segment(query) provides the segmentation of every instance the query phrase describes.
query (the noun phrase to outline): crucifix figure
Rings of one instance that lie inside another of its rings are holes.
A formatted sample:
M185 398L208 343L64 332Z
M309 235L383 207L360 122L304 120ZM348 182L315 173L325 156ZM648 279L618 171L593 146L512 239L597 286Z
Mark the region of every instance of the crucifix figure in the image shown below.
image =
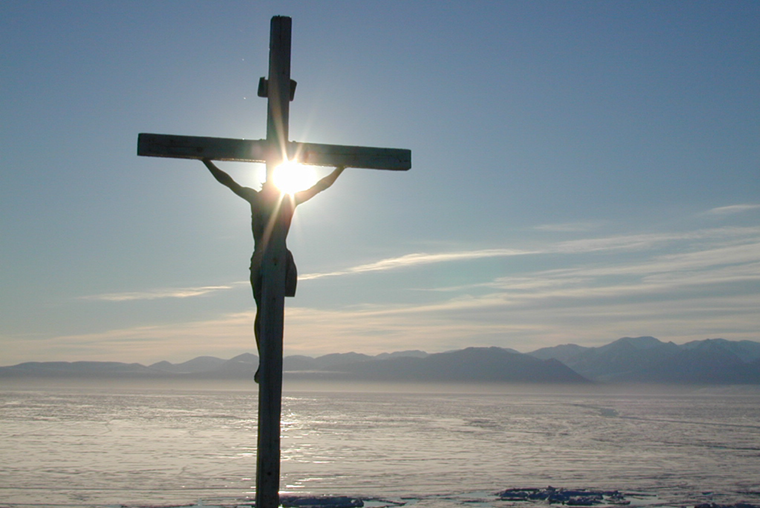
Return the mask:
M275 224L279 224L286 229L286 235L297 205L304 203L320 192L330 187L346 168L338 167L329 175L323 178L310 188L291 194L281 192L270 179L264 183L260 191L239 185L226 173L218 168L208 159L204 157L203 162L218 182L224 185L249 203L251 210L252 232L254 239L254 250L250 265L250 280L257 311L254 323L254 331L259 357L261 357L260 336L260 316L262 308L262 290L263 282L262 263L269 237ZM291 252L286 247L285 286L284 297L295 297L297 279L297 269ZM259 370L257 369L253 379L259 383Z
M263 140L253 140L181 136L143 133L138 136L138 155L203 160L216 178L250 203L254 214L261 204L266 210L270 200L280 200L287 205L287 213L262 212L268 217L258 238L254 217L256 276L254 294L260 290L257 300L257 322L254 327L258 333L260 359L259 374L257 462L256 481L256 508L277 508L279 504L280 448L280 430L282 381L284 297L295 290L294 271L288 279L287 267L295 268L285 242L297 198L283 198L271 185L275 168L288 161L318 166L331 166L337 169L300 198L304 200L330 186L345 167L372 169L407 170L411 168L411 150L303 143L289 141L289 104L294 98L296 83L290 79L291 18L277 15L271 21L269 64L269 76L259 81L258 96L267 98L267 137ZM267 179L261 191L246 190L213 165L212 160L266 163Z

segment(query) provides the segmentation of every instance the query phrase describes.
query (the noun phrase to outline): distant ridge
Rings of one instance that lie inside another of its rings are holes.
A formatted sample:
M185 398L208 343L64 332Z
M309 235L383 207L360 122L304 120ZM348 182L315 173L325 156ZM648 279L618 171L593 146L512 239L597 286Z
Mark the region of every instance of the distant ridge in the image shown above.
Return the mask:
M379 381L456 382L546 383L587 383L587 380L557 360L542 360L501 348L490 347L488 348L467 348L463 350L428 355L424 357L412 356L398 356L339 365L334 367L334 371L352 379Z
M284 358L285 379L450 383L555 383L570 384L594 382L621 383L710 384L760 384L760 343L752 341L730 341L723 339L710 339L679 345L648 337L624 337L601 347L587 347L569 344L541 349L525 354L510 349L494 347L474 347L442 353L430 354L417 350L388 353L373 356L356 353L335 353L315 358L297 355ZM162 360L147 367L137 363L103 362L29 362L7 367L0 367L0 379L125 379L218 380L251 379L258 365L258 357L248 352L227 360L205 355L176 365Z
M10 367L0 367L0 378L27 377L56 378L84 378L88 379L108 377L129 378L140 378L149 377L157 373L152 369L136 363L129 364L117 362L103 362L79 361L77 362L28 362Z
M598 382L625 382L679 384L760 384L760 343L751 341L730 341L723 339L709 339L678 345L671 342L663 342L653 337L624 337L602 347L584 347L570 344L540 349L529 354L537 358L558 360L585 377Z
M211 371L217 368L221 365L225 363L225 360L209 356L202 356L180 364L171 364L170 362L164 361L150 365L149 368L169 373L185 374L190 373L197 373Z
M491 348L468 348L463 350L434 354L417 351L386 353L375 356L353 353L336 353L314 358L303 356L289 356L284 358L285 377L295 379L356 381L414 382L565 383L589 383L585 379L557 360L543 360L508 349ZM127 364L115 362L58 362L26 363L11 367L0 367L0 378L19 378L146 379L200 380L217 379L251 379L258 366L258 356L247 353L228 360L205 356L178 364L162 361L146 367L139 364Z

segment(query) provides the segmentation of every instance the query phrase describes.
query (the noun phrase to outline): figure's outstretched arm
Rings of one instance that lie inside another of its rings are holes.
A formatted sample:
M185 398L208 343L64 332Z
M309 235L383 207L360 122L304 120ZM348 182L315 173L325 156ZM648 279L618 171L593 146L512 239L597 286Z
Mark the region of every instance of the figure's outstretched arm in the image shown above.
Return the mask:
M252 189L248 189L235 182L230 175L216 167L209 159L205 158L202 161L212 174L217 181L231 189L234 193L243 198L247 199L249 192L245 191L252 191Z
M337 166L334 171L327 176L319 180L315 185L308 189L294 194L294 199L297 205L309 200L317 194L333 185L333 184L345 169L343 166Z

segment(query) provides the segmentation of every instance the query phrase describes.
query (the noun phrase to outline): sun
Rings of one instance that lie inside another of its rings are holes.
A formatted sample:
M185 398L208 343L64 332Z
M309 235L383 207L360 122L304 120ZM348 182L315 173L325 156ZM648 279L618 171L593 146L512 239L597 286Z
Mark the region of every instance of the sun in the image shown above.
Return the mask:
M284 193L292 194L309 188L315 184L317 180L315 170L311 167L302 165L294 161L288 161L275 168L273 175L273 183Z

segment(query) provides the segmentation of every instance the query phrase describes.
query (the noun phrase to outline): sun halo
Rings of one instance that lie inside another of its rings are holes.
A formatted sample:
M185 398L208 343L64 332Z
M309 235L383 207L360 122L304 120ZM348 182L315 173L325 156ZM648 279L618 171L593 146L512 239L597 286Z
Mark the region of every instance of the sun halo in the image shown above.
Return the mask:
M295 161L288 161L276 167L272 175L273 181L277 188L283 192L291 195L297 192L308 189L316 183L317 177L315 170L311 167L300 164Z

